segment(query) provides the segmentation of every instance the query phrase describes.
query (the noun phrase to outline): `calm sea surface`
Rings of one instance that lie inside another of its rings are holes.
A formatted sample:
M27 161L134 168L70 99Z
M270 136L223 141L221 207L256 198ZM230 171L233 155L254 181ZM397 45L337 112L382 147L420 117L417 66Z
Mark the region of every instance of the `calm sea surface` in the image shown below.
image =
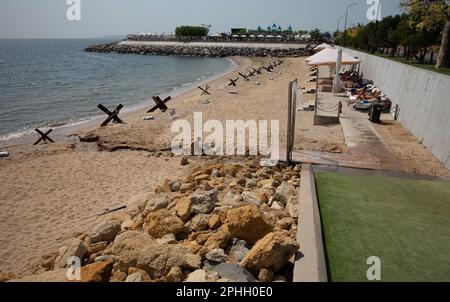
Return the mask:
M150 100L150 96L168 94L175 89L188 86L208 77L212 77L232 67L233 63L227 59L169 57L111 54L100 54L86 53L82 50L91 44L109 41L89 40L0 40L0 141L21 136L32 131L36 127L54 127L81 122L102 114L96 107L99 103L111 108L121 103L128 109Z

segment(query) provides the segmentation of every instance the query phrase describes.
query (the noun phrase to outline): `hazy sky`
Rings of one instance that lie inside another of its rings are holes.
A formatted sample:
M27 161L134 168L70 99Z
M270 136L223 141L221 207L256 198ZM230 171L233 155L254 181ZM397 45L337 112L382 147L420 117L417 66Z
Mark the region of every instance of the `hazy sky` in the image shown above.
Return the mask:
M369 6L365 0L81 0L81 21L68 21L66 15L69 6L65 0L0 0L0 38L81 38L144 32L172 33L177 25L188 25L212 24L212 32L229 31L230 27L256 28L259 24L265 28L275 22L285 27L291 25L295 29L312 29L316 27L328 31L335 31L337 27L338 17L345 14L345 6L357 1L357 6L351 8L349 15L349 25L368 22L366 15ZM382 0L382 16L400 13L399 0ZM342 19L340 28L344 28L344 19Z

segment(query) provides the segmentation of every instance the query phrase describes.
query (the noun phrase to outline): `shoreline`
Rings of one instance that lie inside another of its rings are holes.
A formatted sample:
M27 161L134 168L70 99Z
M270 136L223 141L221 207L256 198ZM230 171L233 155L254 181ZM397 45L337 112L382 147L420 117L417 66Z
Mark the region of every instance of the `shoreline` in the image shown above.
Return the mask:
M82 118L74 122L54 127L50 137L58 140L67 142L74 141L74 137L76 137L75 131L79 131L88 130L93 128L105 119L105 115L98 114L100 115ZM160 95L163 99L164 98L170 95L172 99L181 98L185 95L195 90L197 87L209 82L223 78L227 76L239 68L241 64L237 58L223 58L231 62L230 67L220 71L217 71L208 77L197 79L185 86L182 85L171 88L169 93ZM5 140L0 140L0 148L15 147L34 143L35 140L37 140L37 136L32 129L19 132L20 133L14 132L3 135L3 137L12 136L12 137ZM133 104L122 110L122 116L125 117L135 114L152 104L151 96L149 96L147 100ZM43 129L49 129L53 127L46 127Z

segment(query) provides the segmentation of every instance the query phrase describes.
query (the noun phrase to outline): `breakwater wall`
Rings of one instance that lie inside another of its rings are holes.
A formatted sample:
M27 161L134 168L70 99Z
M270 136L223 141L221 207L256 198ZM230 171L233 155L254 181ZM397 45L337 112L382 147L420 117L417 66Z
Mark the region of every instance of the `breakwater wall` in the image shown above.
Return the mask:
M348 49L344 49L344 51L362 60L361 71L367 79L373 80L375 85L379 88L391 99L394 104L398 104L400 108L399 121L441 161L450 169L450 76L422 69L354 50Z
M184 42L155 42L133 41L124 41L120 42L92 45L84 50L88 52L107 53L138 54L143 55L163 55L167 56L172 55L176 56L197 57L223 57L238 56L261 57L295 57L309 55L311 46L303 44L263 43L236 43L202 42L182 43Z

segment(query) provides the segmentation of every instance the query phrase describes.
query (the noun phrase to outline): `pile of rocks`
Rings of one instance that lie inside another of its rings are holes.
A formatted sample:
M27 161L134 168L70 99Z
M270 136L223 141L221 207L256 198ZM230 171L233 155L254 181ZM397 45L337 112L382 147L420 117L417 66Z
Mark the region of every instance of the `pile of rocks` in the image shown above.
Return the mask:
M237 56L260 57L297 57L305 54L305 49L301 48L291 48L285 49L265 47L258 48L254 47L237 47L215 46L164 45L129 45L117 43L109 43L105 44L99 44L90 46L84 50L87 52L106 53L135 54L146 55L158 55L167 56L172 55L176 56L197 57L224 57Z
M298 188L300 180L300 167L279 166L272 168L262 167L254 161L242 164L218 163L211 164L180 180L167 180L153 191L134 196L128 203L127 212L103 223L87 234L77 234L68 245L57 252L43 257L38 274L24 278L20 281L66 281L66 270L68 258L75 256L82 260L81 281L174 282L234 282L259 281L264 282L292 280L293 262L300 245L296 242L298 211Z

